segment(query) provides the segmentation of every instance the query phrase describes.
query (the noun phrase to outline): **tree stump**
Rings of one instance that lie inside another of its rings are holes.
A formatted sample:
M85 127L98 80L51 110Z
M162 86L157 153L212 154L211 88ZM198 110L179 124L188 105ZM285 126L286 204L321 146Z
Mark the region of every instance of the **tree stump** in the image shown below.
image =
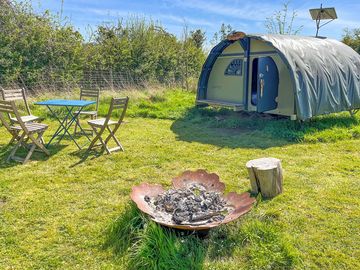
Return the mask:
M282 192L283 176L283 172L280 160L275 158L262 158L248 161L246 164L249 173L251 188L252 193L256 194L261 193L263 197L268 198L274 197Z

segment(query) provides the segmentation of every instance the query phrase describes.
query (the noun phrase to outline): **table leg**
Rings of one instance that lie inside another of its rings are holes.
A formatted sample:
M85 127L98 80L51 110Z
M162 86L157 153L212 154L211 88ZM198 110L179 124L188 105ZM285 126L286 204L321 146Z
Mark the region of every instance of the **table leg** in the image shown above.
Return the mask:
M74 115L73 116L71 121L73 122L71 123L76 122L78 121L78 118L80 114L83 109L83 107L81 107L78 111L78 113ZM91 140L84 130L81 126L82 125L78 125L78 126L80 129L82 133L83 134L84 134L87 139L91 142Z
M72 106L70 110L68 106L65 106L68 112L65 117L63 122L67 123L63 126L64 132L61 136L59 140L58 141L59 144L61 140L62 140L66 133L70 136L71 140L74 141L74 142L79 149L81 149L81 148L69 131L70 128L73 122L76 120L74 115L72 112L74 108ZM67 120L70 118L70 121Z
M47 144L47 148L51 143L62 131L66 130L66 128L64 124L66 120L66 116L63 120L60 120L60 119L56 113L56 112L52 110L50 106L47 106L47 107L52 114L60 124L60 125L52 137Z
M63 138L67 133L71 139L76 145L80 150L82 148L81 147L76 141L69 131L70 128L75 121L77 121L77 117L78 117L83 108L84 107L80 107L77 113L73 115L73 111L75 107L63 106L66 108L67 112L63 120L62 121L54 110L52 110L50 106L46 106L52 114L57 120L60 124L56 131L52 137L49 141L46 147L48 147L53 140L57 137L59 137L58 142L59 144ZM91 141L89 137L80 125L79 127L88 140Z

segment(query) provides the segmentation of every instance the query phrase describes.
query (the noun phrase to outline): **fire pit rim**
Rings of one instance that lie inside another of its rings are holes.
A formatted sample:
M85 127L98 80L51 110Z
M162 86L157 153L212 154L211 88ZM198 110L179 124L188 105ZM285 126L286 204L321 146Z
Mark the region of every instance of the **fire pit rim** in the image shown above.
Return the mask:
M145 196L154 197L166 191L161 184L153 184L144 182L136 186L133 186L130 196L140 210L150 216L152 220L161 225L177 229L186 230L205 230L219 226L219 225L228 223L240 217L249 211L255 201L255 198L251 197L249 192L246 192L239 194L235 192L229 192L224 195L225 185L222 181L221 183L219 176L215 173L209 173L202 169L194 171L187 170L178 176L172 179L172 188L179 188L184 187L190 183L199 183L204 185L207 190L219 192L224 199L230 202L234 209L232 212L225 216L225 218L221 221L215 221L207 224L197 225L192 225L188 224L184 225L172 223L168 223L158 219L155 217L154 210L145 200Z

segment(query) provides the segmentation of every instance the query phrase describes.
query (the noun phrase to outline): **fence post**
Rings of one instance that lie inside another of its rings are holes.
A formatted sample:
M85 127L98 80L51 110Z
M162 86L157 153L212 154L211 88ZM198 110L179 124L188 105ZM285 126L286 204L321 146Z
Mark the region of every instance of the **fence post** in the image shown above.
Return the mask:
M114 90L113 73L113 71L111 68L109 71L110 79L109 77L110 81L110 86L111 90Z

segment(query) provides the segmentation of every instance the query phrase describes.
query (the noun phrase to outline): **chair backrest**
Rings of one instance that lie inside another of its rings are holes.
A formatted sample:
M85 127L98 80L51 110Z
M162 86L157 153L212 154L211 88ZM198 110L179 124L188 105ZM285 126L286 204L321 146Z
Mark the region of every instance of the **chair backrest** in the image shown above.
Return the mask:
M96 101L95 108L96 111L98 111L99 101L100 92L100 88L95 88L97 89L81 89L80 92L80 100L87 100L88 98L93 99Z
M30 108L27 101L25 90L24 88L6 89L0 88L2 95L3 100L8 101L14 101L21 100L24 102L26 111L30 115L31 113Z
M22 120L15 103L14 100L9 101L1 100L0 101L0 119L2 123L10 133L13 133L10 127L11 127L12 123L9 118L10 117L5 117L7 113L7 116L12 115L10 114L15 115L16 118L18 123L25 132L29 132L28 131L23 121Z
M105 126L106 126L110 119L114 111L119 111L118 125L120 125L123 120L125 116L128 105L129 97L124 97L126 98L112 98L109 110L107 116L106 115Z

